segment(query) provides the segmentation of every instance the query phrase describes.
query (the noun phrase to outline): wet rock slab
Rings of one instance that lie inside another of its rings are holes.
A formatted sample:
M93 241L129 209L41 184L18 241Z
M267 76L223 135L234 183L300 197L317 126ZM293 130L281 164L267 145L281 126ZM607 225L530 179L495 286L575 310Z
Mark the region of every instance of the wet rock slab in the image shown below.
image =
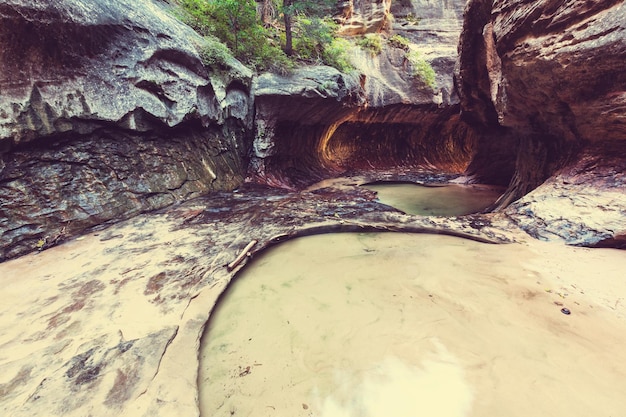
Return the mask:
M512 241L514 235L492 226L487 216L444 218L409 216L374 201L374 193L354 187L350 189L322 188L308 192L290 192L248 185L236 193L220 193L197 199L157 212L142 215L51 248L0 264L0 278L3 289L0 300L0 409L3 415L20 416L46 415L81 416L144 415L148 416L198 415L197 394L198 347L203 328L216 301L230 281L249 258L265 248L292 237L325 232L358 231L399 231L445 233L495 243Z

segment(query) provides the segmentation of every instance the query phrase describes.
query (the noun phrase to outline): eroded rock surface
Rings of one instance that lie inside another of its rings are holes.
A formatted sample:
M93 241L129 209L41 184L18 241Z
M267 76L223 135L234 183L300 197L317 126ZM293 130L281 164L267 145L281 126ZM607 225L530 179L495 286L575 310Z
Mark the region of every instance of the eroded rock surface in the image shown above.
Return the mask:
M236 193L219 193L186 202L155 213L145 214L55 247L0 264L0 276L2 283L0 337L0 408L2 414L14 417L39 415L60 416L198 416L197 395L198 349L200 337L211 309L234 275L250 257L267 247L292 237L325 232L355 231L397 231L442 233L467 237L486 242L510 242L515 235L492 226L490 218L478 215L461 218L430 218L406 215L373 201L374 193L358 188L325 188L297 193L268 188L248 187ZM242 263L232 263L247 246Z
M216 72L203 66L195 46L201 46L204 40L170 14L172 6L160 0L120 1L57 0L45 2L8 0L0 3L0 202L0 259L45 246L54 240L108 220L124 218L208 191L234 189L244 178L252 116L252 104L249 97L250 71L235 61L226 69Z
M472 157L474 134L458 118L458 106L439 106L432 102L432 94L422 94L423 88L412 95L415 104L391 99L386 105L370 106L367 95L372 92L359 83L368 75L359 77L358 73L346 75L326 66L300 70L288 78L266 73L254 81L254 91L256 107L256 133L248 180L293 189L302 188L321 179L347 172L396 168L399 172L413 169L462 173ZM395 97L391 94L383 93L386 98Z
M551 177L536 189L511 205L504 212L521 228L534 237L545 240L561 239L572 245L626 248L626 162L623 156L626 151L621 143L610 143L603 146L590 146L583 151L575 163L571 163Z
M375 33L387 29L391 23L390 9L392 2L391 0L343 0L338 2L337 7L341 12L337 17L341 25L339 31L340 34L347 36L362 35L368 33Z
M458 81L464 118L482 131L483 139L477 145L477 155L468 172L482 180L501 176L507 173L507 166L516 166L508 191L498 206L504 207L528 193L564 167L584 160L588 148L603 147L614 141L626 141L626 111L624 96L626 88L626 10L623 1L588 2L576 1L561 2L548 0L535 2L470 0L466 9L463 32L460 42L460 62ZM616 157L625 158L625 154L620 152ZM498 161L515 161L505 165ZM614 190L623 190L619 185ZM612 186L609 180L605 186Z
M437 74L436 91L441 104L445 105L458 103L458 98L453 82L454 67L458 57L457 48L463 22L463 11L467 0L402 0L392 2L390 10L394 17L393 32L401 35L411 40L416 46L416 50L425 57Z

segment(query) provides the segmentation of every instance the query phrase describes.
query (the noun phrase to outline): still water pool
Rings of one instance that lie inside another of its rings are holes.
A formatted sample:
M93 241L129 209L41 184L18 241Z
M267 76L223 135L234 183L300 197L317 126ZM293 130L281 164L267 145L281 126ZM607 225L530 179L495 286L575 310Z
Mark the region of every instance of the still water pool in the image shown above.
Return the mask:
M481 186L464 185L425 186L409 183L378 183L363 186L366 188L377 192L379 200L384 204L394 207L407 213L428 216L459 216L479 212L491 205L498 199L503 190Z
M236 416L405 417L430 416L445 417L558 416L577 417L622 415L626 407L626 322L568 285L554 280L558 274L573 279L590 273L579 254L560 264L546 243L537 250L524 245L489 245L443 235L381 234L332 234L296 239L277 246L256 259L236 279L215 308L201 342L199 379L201 412L203 416ZM599 260L594 268L619 261L624 257ZM620 271L603 275L604 280L620 280ZM561 314L562 306L570 307L571 315Z

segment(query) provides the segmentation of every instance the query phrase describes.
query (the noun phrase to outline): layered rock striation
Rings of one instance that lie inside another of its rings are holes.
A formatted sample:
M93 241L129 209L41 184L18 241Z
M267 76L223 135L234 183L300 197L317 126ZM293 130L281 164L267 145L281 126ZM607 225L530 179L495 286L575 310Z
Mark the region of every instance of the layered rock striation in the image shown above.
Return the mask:
M568 148L579 148L626 138L626 108L624 60L626 53L626 15L622 1L592 2L567 2L545 1L530 3L515 1L470 1L468 5L464 30L460 45L460 69L458 78L465 120L484 127L504 128L503 133L513 132L524 139L518 142L527 151L545 154L543 166L551 165ZM556 167L542 171L537 181L543 181ZM519 169L524 161L518 161Z
M478 179L490 181L513 174L508 191L498 203L499 209L507 206L540 186L537 190L507 210L510 215L528 217L528 204L533 198L542 199L555 193L554 182L556 178L577 178L566 182L566 190L575 194L581 177L571 172L585 172L584 178L597 190L598 203L577 201L578 211L567 214L578 219L562 224L585 224L584 218L608 210L619 218L625 199L602 201L602 192L623 194L622 174L626 165L626 7L623 1L586 2L572 1L470 0L467 6L459 48L460 60L457 77L463 118L480 132L476 155L467 172ZM577 233L565 226L560 233L555 226L551 231L573 243L593 243L625 231L610 222L590 239L583 238L584 232ZM552 198L552 205L532 205L538 209L531 216L552 218L546 210L558 210L558 203L569 204L566 199Z
M0 260L25 251L48 246L87 227L164 206L208 191L232 189L243 181L252 120L252 104L249 94L251 72L234 60L218 72L204 66L197 51L203 44L203 39L173 16L171 6L160 0L108 1L55 0L46 2L6 0L0 4L0 224Z

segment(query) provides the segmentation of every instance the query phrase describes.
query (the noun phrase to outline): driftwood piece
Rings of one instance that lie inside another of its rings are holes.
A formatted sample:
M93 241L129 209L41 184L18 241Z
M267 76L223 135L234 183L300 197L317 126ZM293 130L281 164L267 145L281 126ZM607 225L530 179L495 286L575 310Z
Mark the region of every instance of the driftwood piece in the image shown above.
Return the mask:
M232 262L227 265L227 267L228 271L232 271L235 268L242 262L245 257L250 256L250 252L249 251L257 244L257 240L251 240L246 246Z

